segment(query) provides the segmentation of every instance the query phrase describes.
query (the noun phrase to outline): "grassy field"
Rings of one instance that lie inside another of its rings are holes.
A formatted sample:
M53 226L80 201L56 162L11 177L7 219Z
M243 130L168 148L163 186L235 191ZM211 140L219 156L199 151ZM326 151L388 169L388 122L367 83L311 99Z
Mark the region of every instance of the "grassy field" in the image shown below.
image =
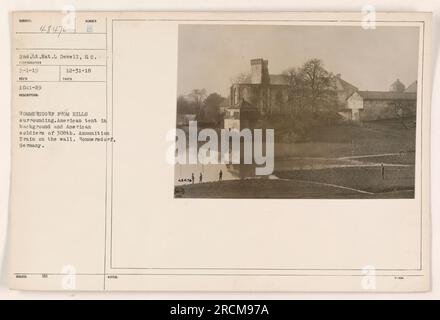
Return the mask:
M346 125L311 128L307 141L291 143L275 143L275 171L273 175L278 179L259 178L211 182L175 187L175 197L180 198L293 198L308 199L312 198L331 199L345 198L349 199L372 198L414 198L415 168L415 131L414 120L408 120L405 126L398 120L384 120L365 123L361 125ZM382 178L380 163L385 164L385 174Z
M307 181L291 180L251 179L245 180L233 180L217 182L213 182L181 186L175 188L175 198L238 198L242 199L251 198L264 198L281 199L285 198L294 199L360 199L389 198L413 198L415 193L411 190L402 190L398 188L390 188L390 191L379 193L363 193L353 190L346 189L328 185L312 183Z
M343 125L327 127L321 127L311 128L306 142L287 143L276 143L275 148L275 157L301 156L308 157L339 157L371 154L394 153L404 152L410 153L415 151L415 127L407 126L406 128L397 120L382 120L378 121L367 122L361 125ZM414 121L407 121L411 123Z
M179 198L322 198L323 195L329 195L330 190L333 197L340 198L345 198L348 193L344 190L323 186L318 186L302 182L262 179L249 179L247 180L234 180L188 185L180 187L174 195Z
M294 180L300 180L318 182L343 186L377 194L405 190L414 190L414 166L402 167L386 166L384 172L384 178L382 179L380 166L372 167L349 167L333 168L314 170L297 170L281 172L274 172L280 178Z
M415 164L415 154L414 152L411 152L407 153L396 155L373 156L370 156L366 158L352 158L355 160L361 160L376 163L397 164Z

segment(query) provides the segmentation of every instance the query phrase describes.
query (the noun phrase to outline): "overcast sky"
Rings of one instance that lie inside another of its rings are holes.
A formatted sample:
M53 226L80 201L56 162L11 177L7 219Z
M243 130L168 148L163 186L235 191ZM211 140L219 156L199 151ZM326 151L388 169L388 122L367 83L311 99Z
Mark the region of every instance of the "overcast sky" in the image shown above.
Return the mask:
M195 88L205 88L209 93L217 92L227 97L232 78L238 74L250 71L250 59L263 58L269 60L269 74L278 74L291 67L298 67L310 58L318 58L322 60L326 69L336 74L340 73L343 79L363 90L388 90L391 83L398 78L407 86L417 79L418 48L418 27L378 27L374 30L365 30L359 27L331 26L293 26L207 25L179 25L178 67L178 94L186 94Z

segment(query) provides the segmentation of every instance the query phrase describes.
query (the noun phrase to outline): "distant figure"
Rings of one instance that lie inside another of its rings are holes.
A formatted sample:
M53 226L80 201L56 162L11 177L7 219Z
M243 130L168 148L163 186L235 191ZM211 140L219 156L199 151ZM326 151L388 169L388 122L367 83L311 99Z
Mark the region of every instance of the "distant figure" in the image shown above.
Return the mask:
M384 165L385 164L381 163L381 173L382 179L384 179L385 169Z
M202 183L203 177L202 173L200 173L199 178L199 183Z
M194 173L192 173L191 177L191 181L193 185L194 184L195 178L194 177Z
M219 172L219 181L222 181L222 176L223 174L221 169Z

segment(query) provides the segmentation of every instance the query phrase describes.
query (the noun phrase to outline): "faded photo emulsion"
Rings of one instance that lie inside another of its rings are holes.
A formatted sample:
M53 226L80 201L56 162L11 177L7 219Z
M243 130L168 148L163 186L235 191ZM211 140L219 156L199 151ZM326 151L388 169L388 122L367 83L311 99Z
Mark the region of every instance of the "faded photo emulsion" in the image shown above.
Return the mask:
M175 198L271 198L364 199L414 198L419 32L417 27L383 26L372 29L350 26L336 26L236 25L179 25L178 54L178 83L176 107L176 133Z
M10 288L22 290L104 290L284 292L291 291L421 292L430 289L430 173L431 13L379 13L366 17L364 12L47 12L24 11L12 13L12 133L9 271Z

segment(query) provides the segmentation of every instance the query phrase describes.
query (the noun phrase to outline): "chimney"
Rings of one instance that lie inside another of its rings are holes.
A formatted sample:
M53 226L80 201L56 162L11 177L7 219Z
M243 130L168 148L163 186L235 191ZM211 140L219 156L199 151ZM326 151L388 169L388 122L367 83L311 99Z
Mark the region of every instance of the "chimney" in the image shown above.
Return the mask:
M252 59L251 62L251 83L254 84L258 84L267 83L269 82L268 61L269 60L264 60L261 58L257 58L259 59Z

